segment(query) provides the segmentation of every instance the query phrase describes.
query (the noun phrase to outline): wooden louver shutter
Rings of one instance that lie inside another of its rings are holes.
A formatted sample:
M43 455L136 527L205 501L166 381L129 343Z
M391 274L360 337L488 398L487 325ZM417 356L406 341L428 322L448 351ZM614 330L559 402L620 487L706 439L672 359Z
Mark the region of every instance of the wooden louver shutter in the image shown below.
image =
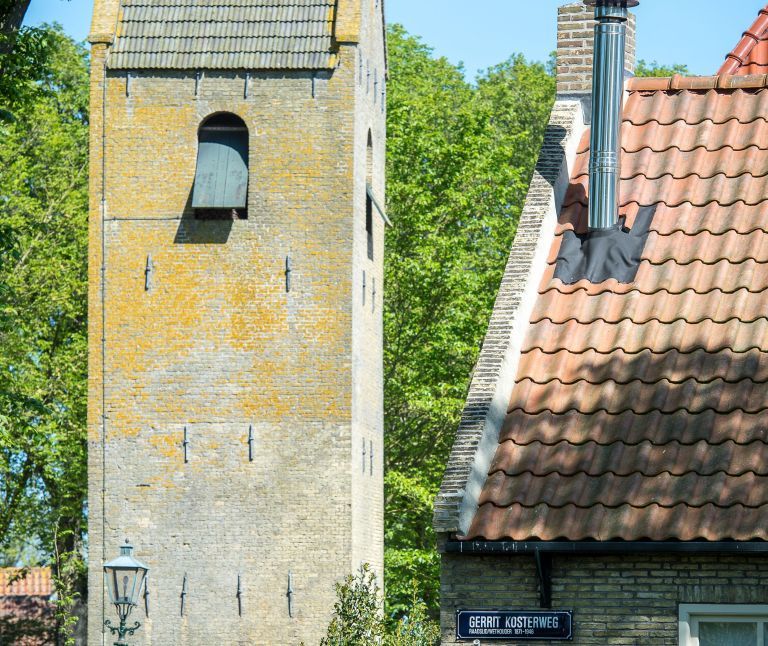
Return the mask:
M200 131L197 164L192 201L193 208L217 209L238 209L246 207L248 180L248 134L246 128L230 127L203 127Z

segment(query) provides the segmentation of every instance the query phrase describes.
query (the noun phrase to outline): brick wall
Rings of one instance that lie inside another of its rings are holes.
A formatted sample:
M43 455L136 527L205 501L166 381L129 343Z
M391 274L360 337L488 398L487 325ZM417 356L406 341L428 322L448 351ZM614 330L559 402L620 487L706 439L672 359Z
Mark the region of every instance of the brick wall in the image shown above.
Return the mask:
M656 555L592 556L554 556L552 566L552 609L574 611L574 645L670 646L678 643L678 605L682 603L768 604L768 591L764 584L768 571L768 556L692 556L660 554ZM538 583L533 556L477 556L442 554L441 586L443 646L458 644L455 638L455 610L460 609L538 610ZM504 645L517 642L494 641L481 643Z
M594 35L594 9L586 6L581 2L575 2L558 7L557 28L557 92L562 95L577 94L587 94L591 93ZM627 24L625 67L627 71L634 72L636 61L636 16L630 12L630 18Z
M195 71L134 73L102 72L107 42L93 45L91 150L89 436L89 645L113 642L102 632L103 618L115 614L105 603L101 567L127 536L136 547L136 556L150 566L149 618L139 608L136 618L143 623L132 644L317 644L328 622L335 597L334 583L366 561L383 570L381 338L383 222L375 221L376 259L367 260L365 222L366 141L369 128L374 134L374 184L383 204L384 114L359 72L359 47L365 45L383 83L383 45L380 26L362 34L373 42L341 46L339 67L333 72L251 72L247 94L245 73L204 72L196 91ZM196 163L198 125L216 111L234 112L248 125L250 170L247 221L198 221L189 205ZM374 445L374 462L361 474L361 440ZM285 257L292 258L292 291L285 289ZM293 617L289 617L286 593L290 571L293 584ZM148 255L154 264L149 291L144 288ZM253 462L248 462L248 427L254 428ZM185 574L188 582L183 616L180 597ZM238 612L237 577L241 575L242 615ZM365 305L362 301L361 271L367 272ZM185 430L189 443L186 464L182 444Z

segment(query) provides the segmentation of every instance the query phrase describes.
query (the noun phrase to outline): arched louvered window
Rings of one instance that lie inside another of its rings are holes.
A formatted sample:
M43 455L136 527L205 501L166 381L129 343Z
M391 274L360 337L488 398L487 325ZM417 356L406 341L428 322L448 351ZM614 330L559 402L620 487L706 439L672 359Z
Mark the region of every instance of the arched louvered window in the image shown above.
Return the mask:
M240 117L230 113L218 113L206 119L201 125L198 132L198 151L196 172L192 200L192 205L199 217L246 217L248 182L248 128Z

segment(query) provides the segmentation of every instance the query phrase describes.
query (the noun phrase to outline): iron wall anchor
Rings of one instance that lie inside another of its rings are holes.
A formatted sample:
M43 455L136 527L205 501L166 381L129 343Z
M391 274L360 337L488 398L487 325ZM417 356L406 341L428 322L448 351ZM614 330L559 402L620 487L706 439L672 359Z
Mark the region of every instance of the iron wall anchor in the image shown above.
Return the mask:
M188 594L187 587L187 574L185 573L183 578L182 589L180 596L180 616L184 616L186 600Z
M294 595L292 574L289 570L288 577L288 586L286 594L288 606L288 613L290 618L293 618L293 593Z
M190 443L188 439L188 431L186 426L184 426L183 440L182 442L184 462L185 464L189 462L188 449Z

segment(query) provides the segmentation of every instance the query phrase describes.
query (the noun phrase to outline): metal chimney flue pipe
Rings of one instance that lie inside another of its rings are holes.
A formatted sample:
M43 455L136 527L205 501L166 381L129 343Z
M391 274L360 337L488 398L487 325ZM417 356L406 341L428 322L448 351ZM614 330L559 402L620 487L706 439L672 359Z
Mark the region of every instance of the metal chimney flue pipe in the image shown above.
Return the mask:
M589 229L607 229L616 225L618 220L620 163L620 134L624 79L626 35L629 8L639 5L639 0L584 0L586 6L594 6L596 23L595 29L592 92L592 119L590 145L589 180Z

